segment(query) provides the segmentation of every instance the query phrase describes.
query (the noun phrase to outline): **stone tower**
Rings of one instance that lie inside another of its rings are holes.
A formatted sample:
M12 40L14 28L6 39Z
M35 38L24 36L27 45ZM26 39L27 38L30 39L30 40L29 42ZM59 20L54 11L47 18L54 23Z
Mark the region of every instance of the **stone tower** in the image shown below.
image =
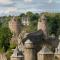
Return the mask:
M11 31L13 34L14 35L18 35L20 31L20 24L16 18L17 17L13 17L9 22L9 27Z
M47 20L45 15L43 14L42 14L39 19L38 22L38 28L36 29L41 30L42 30L45 36L47 36L47 26L46 22L47 24L46 20Z
M23 16L22 19L22 23L24 26L28 26L29 24L29 17L27 16Z
M34 48L33 42L28 39L28 41L27 39L25 43L24 56L25 58L23 59L28 60L36 60L36 52Z

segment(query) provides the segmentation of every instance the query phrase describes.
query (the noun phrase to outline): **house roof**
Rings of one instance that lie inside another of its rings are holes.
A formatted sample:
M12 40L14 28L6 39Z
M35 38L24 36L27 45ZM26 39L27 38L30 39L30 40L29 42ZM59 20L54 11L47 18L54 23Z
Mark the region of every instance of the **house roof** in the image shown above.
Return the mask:
M42 48L38 53L39 54L53 54L53 53L48 47L44 46Z

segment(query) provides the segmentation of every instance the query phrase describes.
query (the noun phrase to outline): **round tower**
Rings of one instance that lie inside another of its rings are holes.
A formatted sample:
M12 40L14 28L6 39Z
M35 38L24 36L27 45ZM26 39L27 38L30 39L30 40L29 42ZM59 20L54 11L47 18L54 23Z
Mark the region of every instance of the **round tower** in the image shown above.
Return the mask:
M38 22L38 28L36 29L41 30L42 30L45 36L47 36L47 24L46 20L47 20L45 15L43 14L42 14L39 19Z
M20 24L18 20L17 21L16 17L13 17L12 20L9 21L9 27L10 29L13 34L14 35L18 35L20 31Z
M36 60L36 52L33 45L32 41L29 40L29 39L25 42L25 46L24 55L25 58L23 59L28 60Z

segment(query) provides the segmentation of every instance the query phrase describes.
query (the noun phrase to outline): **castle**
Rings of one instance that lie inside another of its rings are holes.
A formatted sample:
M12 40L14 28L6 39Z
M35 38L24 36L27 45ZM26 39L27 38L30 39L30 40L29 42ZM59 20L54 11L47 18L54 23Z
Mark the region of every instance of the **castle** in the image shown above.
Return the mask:
M18 40L18 46L14 49L14 51L10 58L11 58L11 60L60 60L60 50L59 49L60 49L59 47L60 47L60 42L59 42L59 39L52 35L50 36L48 35L48 30L47 30L47 21L46 21L47 19L46 18L45 15L43 14L40 17L38 21L38 26L37 26L38 27L36 32L32 32L32 33L26 33L24 34L23 39L21 39L21 36L19 35L19 37L18 37L19 39L17 39ZM14 27L12 25L10 26L11 22L9 24L11 31L13 31L15 33L20 31L18 30L18 26L15 26ZM12 20L13 22L15 19ZM15 23L15 25L18 23ZM14 23L12 23L13 25ZM17 22L15 21L15 22ZM24 37L24 36L26 36ZM54 48L52 49L52 48ZM27 25L27 24L26 24ZM13 29L14 28L14 29Z

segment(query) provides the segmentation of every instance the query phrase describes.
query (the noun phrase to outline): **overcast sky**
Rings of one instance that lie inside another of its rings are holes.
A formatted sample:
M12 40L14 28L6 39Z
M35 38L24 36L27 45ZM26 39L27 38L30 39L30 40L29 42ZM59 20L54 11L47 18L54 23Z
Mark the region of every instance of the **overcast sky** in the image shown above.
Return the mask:
M31 11L34 12L47 12L45 11L52 12L60 12L60 0L0 0L0 16L3 15L17 15L23 12Z

